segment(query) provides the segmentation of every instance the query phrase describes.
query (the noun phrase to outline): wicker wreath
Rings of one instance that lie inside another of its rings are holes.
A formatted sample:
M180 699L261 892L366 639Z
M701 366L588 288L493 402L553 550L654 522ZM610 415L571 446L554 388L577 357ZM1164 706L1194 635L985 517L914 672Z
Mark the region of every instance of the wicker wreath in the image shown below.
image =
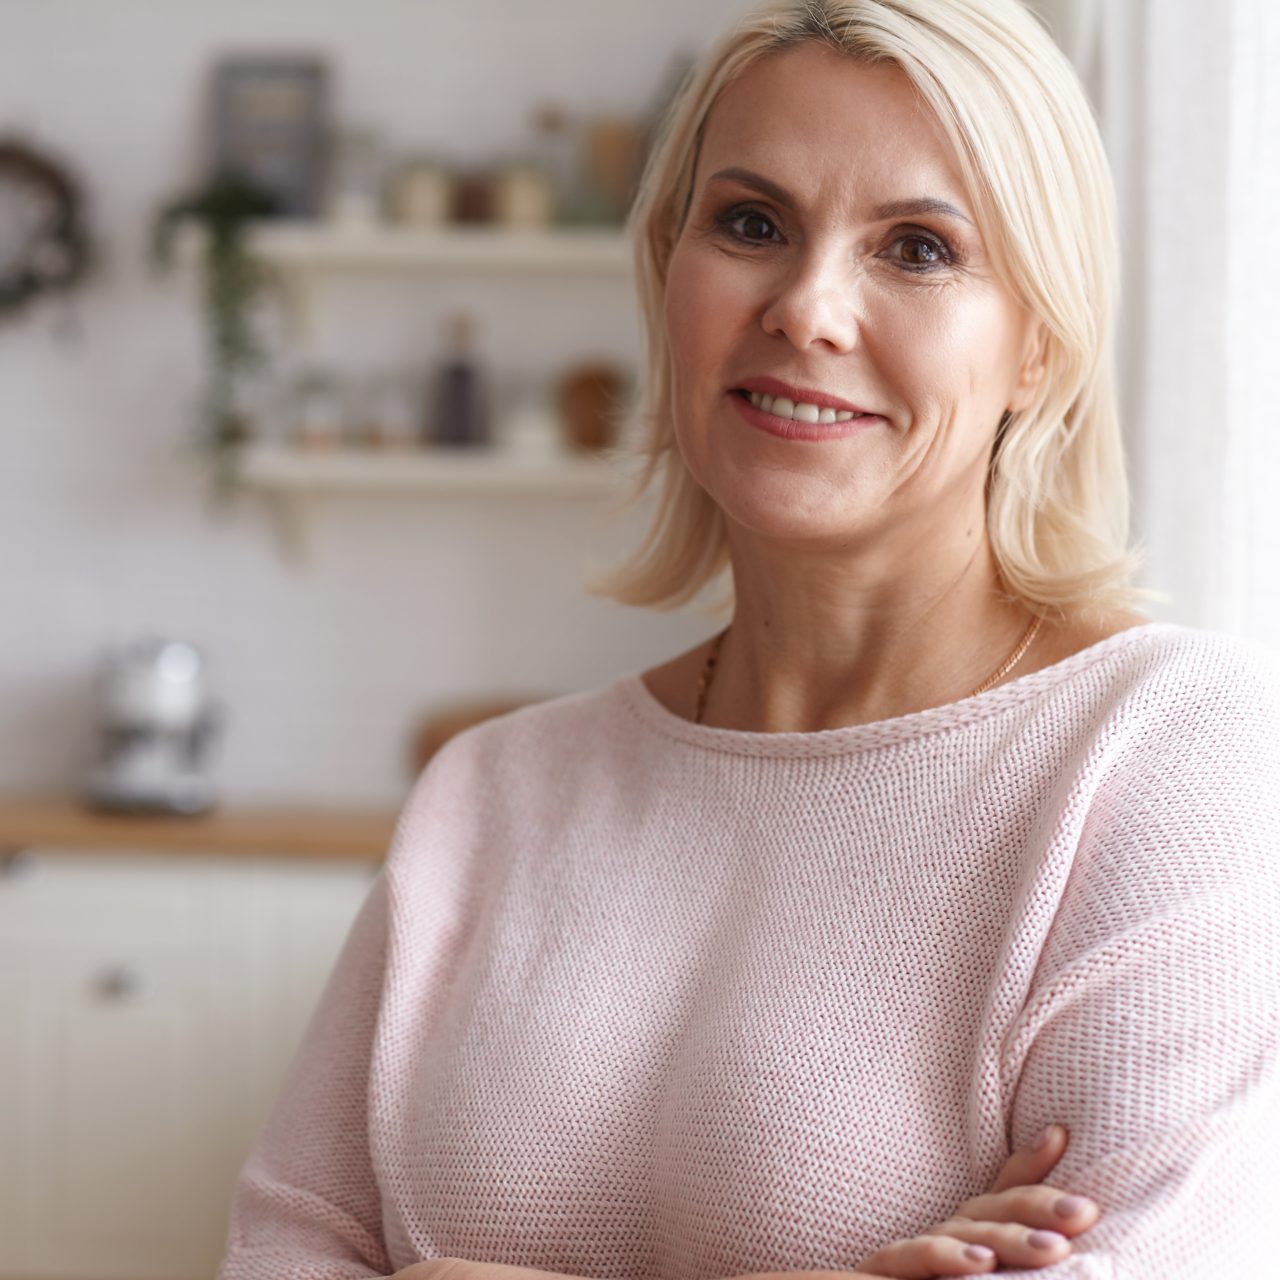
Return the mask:
M41 295L68 290L85 276L90 263L90 246L83 218L81 197L74 180L53 161L21 143L0 138L0 320L14 316Z

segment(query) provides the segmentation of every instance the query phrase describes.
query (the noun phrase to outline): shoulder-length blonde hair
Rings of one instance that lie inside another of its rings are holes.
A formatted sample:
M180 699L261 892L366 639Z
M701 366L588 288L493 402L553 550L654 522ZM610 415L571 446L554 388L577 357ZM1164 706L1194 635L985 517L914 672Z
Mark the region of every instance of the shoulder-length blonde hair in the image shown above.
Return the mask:
M999 570L1010 592L1038 612L1127 606L1147 594L1130 586L1139 558L1129 545L1129 498L1114 386L1113 328L1120 284L1113 183L1098 129L1078 77L1050 36L1019 0L788 0L766 4L712 48L675 100L649 158L630 220L646 347L639 393L641 467L624 507L633 507L657 477L657 507L646 539L623 563L591 579L587 590L627 604L670 610L689 601L730 564L722 511L689 472L676 445L663 302L668 267L688 210L704 123L721 90L756 60L815 41L865 63L891 63L902 70L935 113L952 144L987 247L1007 288L1047 327L1046 371L1035 403L993 425L993 446L987 488L988 531Z

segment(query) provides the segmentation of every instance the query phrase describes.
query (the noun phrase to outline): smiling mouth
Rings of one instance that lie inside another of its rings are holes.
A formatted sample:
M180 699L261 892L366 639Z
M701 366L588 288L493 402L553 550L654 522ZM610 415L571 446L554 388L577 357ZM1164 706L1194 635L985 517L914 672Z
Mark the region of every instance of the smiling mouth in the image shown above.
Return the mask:
M782 396L773 396L763 393L737 389L736 394L761 411L783 419L812 424L831 424L876 416L863 413L856 413L846 410L837 410L801 401L797 402Z

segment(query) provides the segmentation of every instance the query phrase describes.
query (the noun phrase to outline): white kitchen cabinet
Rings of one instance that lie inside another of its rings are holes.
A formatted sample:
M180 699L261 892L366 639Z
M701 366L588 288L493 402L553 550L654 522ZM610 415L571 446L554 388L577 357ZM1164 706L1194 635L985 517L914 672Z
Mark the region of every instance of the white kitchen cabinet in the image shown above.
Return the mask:
M221 1256L234 1180L277 1091L316 1000L377 868L371 863L243 860L49 851L25 853L0 878L0 1277L129 1280L209 1280Z

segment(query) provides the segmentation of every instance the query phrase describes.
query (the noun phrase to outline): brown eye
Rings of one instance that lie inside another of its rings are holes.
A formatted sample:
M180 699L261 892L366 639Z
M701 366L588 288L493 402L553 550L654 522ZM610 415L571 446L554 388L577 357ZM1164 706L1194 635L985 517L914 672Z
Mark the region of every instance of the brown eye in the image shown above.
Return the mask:
M758 210L740 208L731 210L725 215L717 220L730 234L734 238L747 243L773 243L778 236L777 228L769 218Z
M740 217L742 233L746 239L767 239L774 228L768 219L759 213L749 213Z
M895 247L902 246L902 255L897 259L901 264L911 270L920 272L932 270L950 263L954 257L944 243L931 237L914 234L900 238L895 242Z

